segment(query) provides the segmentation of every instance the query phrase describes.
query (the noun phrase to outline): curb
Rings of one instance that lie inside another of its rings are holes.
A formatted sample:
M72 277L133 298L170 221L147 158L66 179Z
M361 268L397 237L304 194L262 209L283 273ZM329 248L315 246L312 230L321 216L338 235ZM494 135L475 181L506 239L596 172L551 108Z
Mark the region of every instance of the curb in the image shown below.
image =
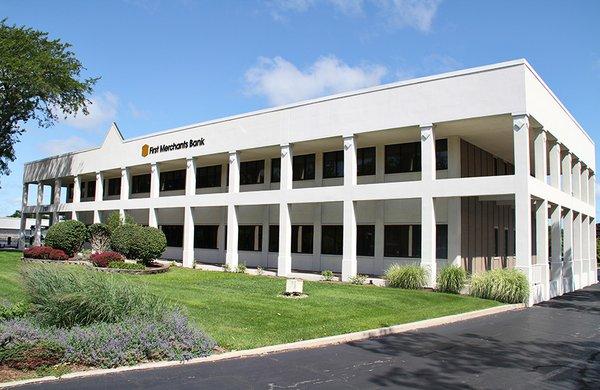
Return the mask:
M125 366L112 369L96 369L66 374L60 377L52 376L0 383L0 388L6 388L28 384L54 381L62 379L81 378L100 375L148 369L177 366L185 364L191 364L211 362L262 355L273 353L303 349L308 349L345 343L423 329L436 326L444 325L525 308L525 304L509 304L475 311L419 321L387 327L368 330L289 343L262 347L246 350L234 351L203 357L195 358L185 361L171 361L151 362L130 366Z

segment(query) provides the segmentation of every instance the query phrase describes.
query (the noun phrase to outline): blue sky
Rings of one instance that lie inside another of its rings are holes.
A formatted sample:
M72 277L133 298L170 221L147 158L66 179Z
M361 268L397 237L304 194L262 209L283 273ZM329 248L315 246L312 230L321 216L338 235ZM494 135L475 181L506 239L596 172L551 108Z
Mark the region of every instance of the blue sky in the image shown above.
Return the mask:
M361 87L519 58L526 58L595 140L600 134L600 27L597 21L600 10L600 1L513 1L361 0L205 1L185 0L41 1L3 0L0 6L0 18L49 32L51 36L73 44L73 50L86 67L88 75L101 76L92 98L91 116L68 119L49 129L39 129L32 122L16 148L18 159L11 165L12 175L0 178L0 215L9 214L20 206L22 163L49 155L99 145L111 122L115 120L126 138L210 119Z

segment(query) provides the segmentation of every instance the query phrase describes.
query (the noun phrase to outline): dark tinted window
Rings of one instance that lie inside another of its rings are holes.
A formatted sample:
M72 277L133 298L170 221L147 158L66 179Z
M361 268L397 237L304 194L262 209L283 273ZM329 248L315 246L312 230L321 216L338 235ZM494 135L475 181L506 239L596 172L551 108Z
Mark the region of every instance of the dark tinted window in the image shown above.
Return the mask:
M323 225L322 228L321 253L326 254L341 255L343 250L343 225Z
M444 225L436 225L436 259L448 259L448 225L442 224Z
M195 225L194 228L194 248L211 249L218 249L218 225Z
M215 166L198 167L196 171L196 188L200 188L221 187L221 179L222 165L213 165Z
M262 225L244 225L239 227L238 236L238 250L255 251L262 251Z
M278 252L279 250L279 226L277 225L270 225L269 228L269 249L268 247L269 252Z
M304 253L308 254L313 253L313 238L314 230L312 225L292 225L291 250L292 253Z
M73 194L74 184L72 183L67 186L67 191L66 198L67 202L72 202L73 200Z
M416 172L421 172L421 146L419 142L412 143L385 145L385 174L395 173Z
M183 225L163 225L160 227L166 237L167 246L172 247L183 247Z
M331 152L327 152L323 154L323 178L329 178L344 177L344 151L333 151Z
M87 197L95 197L96 182L94 181L91 181L87 182Z
M357 225L357 256L374 256L375 236L375 225Z
M241 162L240 167L240 185L255 184L259 184L264 183L264 160L258 160L256 161Z
M409 257L409 235L410 225L387 225L384 229L384 257Z
M160 172L160 191L164 191L181 190L185 189L186 170L175 170L177 171Z
M376 147L368 147L366 148L361 148L357 149L357 176L372 175L376 175Z
M275 158L271 159L271 182L273 183L280 182L280 175L281 159L279 158Z
M120 195L121 189L121 178L110 178L112 179L108 179L108 184L107 195L109 196Z
M448 146L447 139L436 140L435 148L436 156L436 170L443 170L448 169Z
M132 194L139 193L146 193L150 192L151 175L149 174L140 175L132 176L132 183L131 190Z
M307 155L293 156L293 180L313 180L315 177L315 154L309 154Z

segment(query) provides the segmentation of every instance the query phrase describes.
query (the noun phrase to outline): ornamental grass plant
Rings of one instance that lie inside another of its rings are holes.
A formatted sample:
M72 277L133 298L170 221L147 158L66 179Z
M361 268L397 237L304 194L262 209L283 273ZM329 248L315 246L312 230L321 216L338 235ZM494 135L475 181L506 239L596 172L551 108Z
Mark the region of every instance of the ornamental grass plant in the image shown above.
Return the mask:
M474 275L471 280L470 291L470 295L480 298L494 300L506 303L525 303L529 295L529 285L526 276L521 271L514 269L496 269Z
M421 289L426 285L427 279L427 271L422 267L418 265L406 265L392 264L386 271L384 277L387 280L390 287L408 289Z
M462 267L453 265L448 265L450 266L443 267L438 274L437 279L437 290L441 292L451 293L455 294L459 294L466 284L468 277L467 272Z

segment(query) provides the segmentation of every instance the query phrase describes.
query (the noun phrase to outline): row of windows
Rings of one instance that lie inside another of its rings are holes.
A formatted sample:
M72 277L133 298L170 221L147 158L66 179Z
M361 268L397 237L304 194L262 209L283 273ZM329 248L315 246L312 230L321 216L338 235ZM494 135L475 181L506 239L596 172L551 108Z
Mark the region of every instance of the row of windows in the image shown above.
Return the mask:
M384 257L397 257L418 258L421 254L421 225L385 225L384 230ZM321 236L321 254L342 255L343 249L343 225L323 225ZM292 225L291 253L313 254L313 245L314 227L310 225ZM262 251L262 225L241 225L238 229L238 249L246 251ZM218 249L218 225L196 225L194 229L194 247L204 249ZM375 244L375 225L357 225L357 256L374 256ZM183 247L183 225L162 225L161 228L167 239L167 246L176 247ZM447 258L448 231L446 225L436 225L436 258ZM269 225L268 252L279 252L279 225ZM225 226L225 244L227 241L227 230Z

